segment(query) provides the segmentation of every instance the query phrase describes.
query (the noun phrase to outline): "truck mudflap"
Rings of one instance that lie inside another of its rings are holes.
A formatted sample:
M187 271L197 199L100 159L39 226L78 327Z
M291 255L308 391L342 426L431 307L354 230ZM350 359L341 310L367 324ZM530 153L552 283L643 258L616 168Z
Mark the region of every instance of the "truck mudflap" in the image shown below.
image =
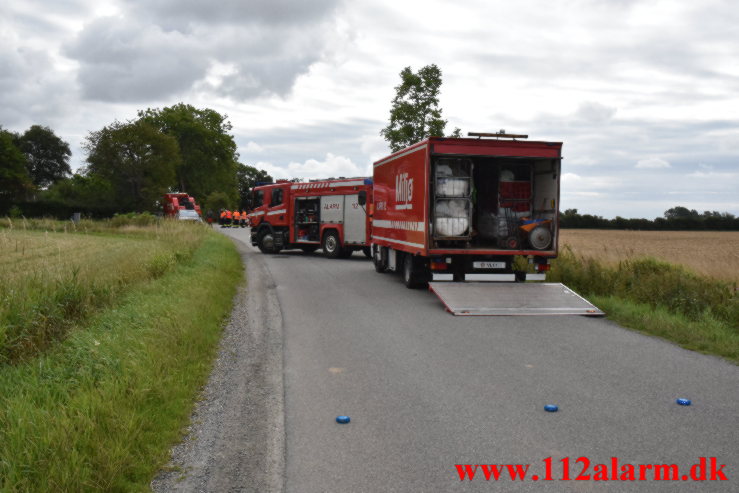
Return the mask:
M430 282L429 289L437 295L450 313L460 316L498 316L507 315L511 316L534 315L572 315L605 316L604 312L561 283L506 283L460 282L455 283L441 282Z

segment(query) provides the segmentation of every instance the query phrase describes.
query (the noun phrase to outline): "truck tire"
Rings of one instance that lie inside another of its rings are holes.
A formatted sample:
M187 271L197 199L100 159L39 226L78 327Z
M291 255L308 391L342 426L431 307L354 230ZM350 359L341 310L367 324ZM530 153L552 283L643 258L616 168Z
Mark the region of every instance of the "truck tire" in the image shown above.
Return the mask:
M372 259L376 272L381 273L385 272L387 268L387 256L386 251L383 247L375 246L374 249L374 253ZM385 255L382 253L385 252Z
M314 252L318 249L318 245L301 245L300 248L304 253L309 254Z
M262 253L270 253L269 249L265 243L265 237L269 235L269 231L265 230L258 232L257 241L257 246Z
M426 284L426 277L422 262L414 256L410 254L405 254L403 260L403 281L407 288L412 289L416 289L422 287Z
M322 248L325 256L329 258L339 258L342 254L343 249L340 243L338 233L332 230L328 232L324 235Z
M278 253L281 249L274 247L274 239L271 231L265 230L259 234L257 246L262 253L268 253L266 254L274 253Z

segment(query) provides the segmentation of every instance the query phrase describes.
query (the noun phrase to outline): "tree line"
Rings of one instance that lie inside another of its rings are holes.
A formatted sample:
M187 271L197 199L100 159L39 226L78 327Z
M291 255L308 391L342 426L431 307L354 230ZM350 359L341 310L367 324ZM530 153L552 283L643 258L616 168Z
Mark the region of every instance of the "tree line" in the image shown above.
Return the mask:
M0 214L67 217L73 212L81 212L94 217L104 217L123 212L160 212L162 195L168 192L187 192L206 208L249 208L249 192L256 182L273 180L266 172L239 162L236 144L230 132L232 127L226 117L213 110L180 103L170 107L142 110L137 113L137 118L123 122L115 121L99 130L90 132L82 145L86 155L85 166L73 174L69 164L70 147L48 127L34 125L22 134L0 129Z
M250 192L257 182L269 182L273 179L264 171L238 162L239 155L226 117L211 109L200 109L183 103L169 107L139 111L136 119L123 122L116 121L88 135L83 146L87 154L86 165L73 175L69 165L70 147L49 128L35 125L22 134L7 132L0 127L0 214L22 213L28 216L52 215L62 217L81 211L93 216L109 216L116 212L159 211L159 201L165 192L187 192L207 209L251 209ZM430 136L444 136L446 124L438 103L443 73L433 63L414 72L407 66L399 73L401 81L392 100L388 125L379 132L394 152ZM739 218L727 212L707 211L702 213L678 205L664 212L664 216L652 219L618 217L609 220L597 215L580 214L577 209L569 209L560 214L560 225L564 228L659 230L739 230ZM461 130L456 127L447 137L461 137Z
M665 211L663 217L658 217L652 220L643 218L625 218L618 216L613 219L607 219L600 216L587 214L580 214L577 209L568 209L560 214L560 228L586 229L648 230L739 230L739 218L729 212L707 211L700 213L694 209L689 209L682 206L676 206Z
M272 181L272 177L262 170L239 163L234 140L230 133L231 125L224 116L211 109L200 109L181 103L170 107L139 111L136 119L123 122L115 121L99 130L90 132L82 146L86 153L86 165L73 175L69 166L70 148L49 128L35 125L22 135L0 130L0 214L67 217L74 211L81 211L93 216L109 216L116 212L159 211L160 199L165 192L187 192L208 209L250 208L249 192L255 183ZM438 97L442 81L440 68L432 64L413 72L409 66L402 70L390 112L389 124L380 132L394 152L429 136L443 136L446 122L441 116ZM449 137L460 137L460 131L457 127Z

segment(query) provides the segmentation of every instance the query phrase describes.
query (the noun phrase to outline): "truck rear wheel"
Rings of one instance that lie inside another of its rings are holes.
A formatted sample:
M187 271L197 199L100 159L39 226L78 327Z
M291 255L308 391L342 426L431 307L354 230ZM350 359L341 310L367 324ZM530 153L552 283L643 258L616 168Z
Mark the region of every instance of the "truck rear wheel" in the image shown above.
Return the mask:
M381 273L385 272L387 268L387 256L386 249L382 247L378 246L373 246L374 251L373 254L372 259L376 272Z
M403 261L403 280L407 288L412 289L423 287L426 283L426 276L423 263L416 257L410 254L405 254Z
M334 231L329 231L324 235L323 244L322 248L326 257L331 258L339 258L342 253L342 248L339 239L338 234Z

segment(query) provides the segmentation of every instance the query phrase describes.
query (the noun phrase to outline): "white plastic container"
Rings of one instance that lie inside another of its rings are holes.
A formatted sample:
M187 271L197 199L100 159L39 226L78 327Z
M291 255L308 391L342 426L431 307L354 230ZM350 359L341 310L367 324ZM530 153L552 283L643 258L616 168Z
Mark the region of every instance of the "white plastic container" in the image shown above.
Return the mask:
M436 217L434 222L435 234L438 236L447 236L452 237L467 236L469 232L470 220L470 202L466 199L442 199L437 200L435 210Z
M458 237L467 235L469 226L469 219L465 217L440 217L435 219L435 231L438 236Z
M437 186L436 195L439 197L465 197L469 195L469 179L467 178L441 177L437 179Z

